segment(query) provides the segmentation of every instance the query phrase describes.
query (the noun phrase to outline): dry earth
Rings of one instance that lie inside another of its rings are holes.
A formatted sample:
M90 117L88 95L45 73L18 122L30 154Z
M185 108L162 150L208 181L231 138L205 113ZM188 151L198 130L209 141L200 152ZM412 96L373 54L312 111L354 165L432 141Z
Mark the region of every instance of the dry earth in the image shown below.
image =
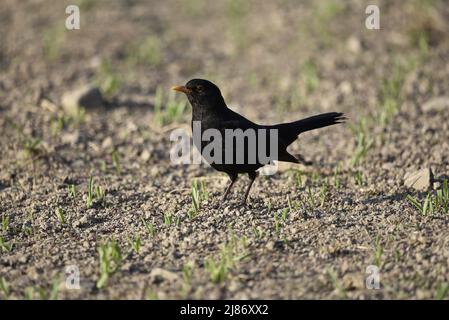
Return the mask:
M433 181L424 181L423 188L441 188L449 172L449 27L449 7L442 1L378 1L381 15L381 30L366 30L365 23L367 1L204 1L112 1L80 0L81 29L68 31L64 28L65 8L72 1L2 0L0 7L0 210L2 222L0 237L0 298L164 299L189 298L200 299L316 299L430 299L447 297L449 278L449 217L442 208L423 215L405 197L410 194L422 203L427 193L404 186L404 175L422 169L434 171ZM258 122L271 123L297 119L322 112L341 111L349 116L348 124L303 134L290 148L314 162L312 166L283 166L277 174L256 180L248 207L234 207L249 180L240 179L227 206L219 208L220 197L228 178L204 165L175 165L170 162L170 132L177 127L189 129L190 105L184 105L185 97L171 94L169 88L195 77L208 78L220 86L231 108ZM62 96L84 85L99 85L105 100L103 108L63 109ZM80 290L70 290L65 285L66 266L78 266L80 277ZM366 288L367 266L379 266L380 290ZM196 213L192 208L192 183L197 180L200 206ZM88 205L88 178L93 177L92 205Z

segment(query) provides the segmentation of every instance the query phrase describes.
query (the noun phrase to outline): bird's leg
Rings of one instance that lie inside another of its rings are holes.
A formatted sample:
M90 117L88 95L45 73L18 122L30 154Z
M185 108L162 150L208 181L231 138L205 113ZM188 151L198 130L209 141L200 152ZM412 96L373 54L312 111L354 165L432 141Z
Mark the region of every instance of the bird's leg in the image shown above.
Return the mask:
M259 174L255 171L251 172L249 172L248 175L250 179L250 184L248 186L244 196L242 200L241 205L245 205L246 203L247 198L249 194L251 188L255 180L258 175Z
M223 203L226 199L232 187L237 179L238 175L236 174L229 174L231 181L227 188L226 189L224 194L223 194L221 202Z

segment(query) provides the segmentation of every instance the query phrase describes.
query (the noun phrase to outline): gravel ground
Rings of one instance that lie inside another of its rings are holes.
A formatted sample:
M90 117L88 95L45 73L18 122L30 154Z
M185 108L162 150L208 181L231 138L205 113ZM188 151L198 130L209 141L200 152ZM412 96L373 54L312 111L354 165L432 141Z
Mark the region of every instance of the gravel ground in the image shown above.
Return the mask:
M85 0L76 2L81 10L81 30L65 30L65 8L71 1L25 1L3 0L0 6L0 210L2 222L0 237L0 298L121 299L420 299L447 298L449 278L448 216L442 208L423 215L405 197L410 194L423 204L428 189L440 189L449 173L449 27L449 7L442 1L380 1L381 30L365 29L366 1L275 1L267 3L237 0L215 1L115 1ZM191 110L184 96L170 94L170 85L181 84L194 77L206 78L219 85L231 108L260 123L277 123L329 111L345 112L349 118L348 124L305 133L289 149L306 156L314 165L281 165L277 174L256 179L247 207L235 207L248 181L240 178L226 207L218 207L228 177L204 165L175 165L170 160L170 132L176 128L189 128ZM82 109L64 108L63 96L85 85L100 87L105 102L103 107ZM404 175L423 169L434 173L419 190L405 186ZM80 289L71 289L66 284L67 266L76 266L80 276ZM370 289L365 286L371 265L379 270L380 289ZM192 209L192 183L198 183L199 209ZM91 176L93 194L90 204L88 195Z

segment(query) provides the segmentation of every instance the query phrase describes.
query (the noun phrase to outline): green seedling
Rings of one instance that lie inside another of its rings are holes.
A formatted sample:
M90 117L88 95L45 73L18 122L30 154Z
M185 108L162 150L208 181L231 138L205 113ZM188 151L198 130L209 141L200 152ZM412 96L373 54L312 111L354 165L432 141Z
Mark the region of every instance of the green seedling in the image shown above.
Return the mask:
M381 240L380 235L377 235L375 239L374 248L374 264L378 267L380 268L382 263L382 257L384 250L383 244L382 244Z
M112 158L113 166L117 174L120 174L121 172L121 167L119 159L119 156L117 150L114 150L111 155Z
M152 290L151 291L150 289L146 291L146 299L149 300L159 300L159 298L157 294L157 293Z
M164 213L163 220L164 218L164 224L168 226L172 225L173 223L173 218L174 218L172 213Z
M87 200L86 199L87 208L91 208L93 204L94 197L93 190L93 177L91 176L90 175L88 183Z
M193 270L195 266L195 264L193 261L189 261L183 266L182 270L184 282L186 285L190 286L192 279L193 274Z
M428 192L425 198L423 203L411 195L407 195L406 198L422 215L426 215L449 214L449 188L447 179L445 179L442 186L439 190L433 191Z
M201 194L202 198L204 201L208 201L209 197L209 192L207 191L204 179L202 180L201 181Z
M103 202L105 198L106 194L106 192L102 187L97 185L95 189L96 191L95 195L97 199Z
M7 215L3 216L2 217L2 223L1 221L2 229L3 233L7 233L9 228L9 216L5 216Z
M351 166L355 166L359 164L365 159L367 155L369 150L372 148L374 141L371 137L368 137L366 131L364 130L359 130L356 134L356 149L355 149L353 157L351 159Z
M9 299L10 293L10 288L9 284L4 277L1 277L0 280L0 292L2 293L3 297L5 300Z
M76 186L74 184L70 184L70 186L68 188L68 194L70 198L75 199L76 197Z
M55 212L55 214L57 217L61 225L64 225L66 221L65 218L65 211L61 208L57 208Z
M1 235L0 237L0 248L1 252L11 252L12 248L12 245L7 242Z
M263 236L263 231L258 227L253 226L253 232L256 238L256 239L260 240Z
M221 283L226 280L228 276L230 271L236 266L236 264L246 258L249 255L246 251L246 238L237 239L231 230L231 239L225 244L221 246L219 259L217 260L209 257L205 259L204 265L206 270L209 274L210 280L214 283Z
M303 81L305 84L307 93L311 93L315 91L317 88L319 84L319 78L317 68L315 64L312 60L308 60L303 64L302 69L302 77Z
M340 297L344 299L348 299L347 294L345 289L338 278L337 274L335 272L332 268L328 268L327 267L326 272L333 286L337 292Z
M27 287L25 290L25 299L30 300L34 300L37 296L37 299L42 300L54 300L58 299L59 291L59 285L60 279L59 277L53 281L52 285L50 290L44 287Z
M334 188L339 189L341 186L341 184L339 176L339 166L338 164L336 168L335 166L333 177L333 184Z
M110 277L119 267L122 261L121 250L119 244L116 240L113 239L109 241L100 245L97 250L99 255L100 272L100 276L96 284L97 288L101 288L105 287Z
M327 197L328 191L328 183L322 186L320 192L320 207L323 207L325 203Z
M361 186L364 184L364 180L363 173L360 171L356 171L354 174L354 180L356 185Z
M186 110L187 104L184 99L178 100L172 91L166 96L163 91L159 86L156 91L155 101L154 105L155 113L154 119L159 126L165 126L174 123L179 122L182 118Z
M156 231L155 227L153 223L147 222L142 218L141 219L141 220L146 229L148 234L152 237L154 237L156 233Z
M308 200L310 208L313 210L316 208L316 200L314 195L312 191L310 186L308 186L307 189Z
M44 54L47 59L52 61L57 59L60 55L60 53L65 41L65 30L59 26L54 25L45 29L43 32L43 39L42 39Z
M445 299L448 295L449 291L449 285L448 283L444 283L442 284L441 284L437 291L435 296L435 300L441 300Z
M280 232L280 223L279 219L278 214L276 211L274 214L274 218L275 230L276 234L279 234Z
M296 184L297 188L299 189L303 187L303 175L302 171L298 170L295 172Z
M287 219L288 213L290 212L289 208L284 208L282 211L282 212L281 216L283 221L285 222Z
M225 260L222 259L217 262L214 260L210 258L206 258L204 265L206 270L209 274L210 276L210 280L214 283L221 283L226 280L228 272L229 271L227 266Z
M88 181L88 185L86 199L86 205L88 209L92 207L95 199L99 200L101 203L102 201L104 205L106 194L106 190L104 189L100 186L94 186L93 180L93 176L90 176Z
M198 182L195 180L193 180L192 185L192 191L191 195L192 199L192 207L190 211L190 215L189 218L192 218L198 215L200 209L201 203L201 199L202 199L200 190L198 188Z
M139 254L141 246L141 237L139 234L133 238L128 237L128 240L131 246L132 250Z
M97 80L96 81L102 90L106 97L111 98L117 93L120 88L122 80L120 74L113 69L112 64L109 60L103 60L100 66L98 74L96 76Z
M133 46L132 45L127 57L128 62L134 66L138 65L142 65L157 66L161 63L163 55L162 52L162 43L160 37L153 36L149 36L141 41Z
M272 204L271 199L268 199L267 210L268 208L268 213L271 213L272 209Z

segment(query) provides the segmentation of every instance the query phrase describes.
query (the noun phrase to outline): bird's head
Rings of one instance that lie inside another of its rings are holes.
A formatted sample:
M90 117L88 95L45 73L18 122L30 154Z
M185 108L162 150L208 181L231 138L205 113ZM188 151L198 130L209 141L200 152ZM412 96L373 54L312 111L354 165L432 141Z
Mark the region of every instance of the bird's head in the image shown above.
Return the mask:
M214 84L208 80L200 79L192 79L183 86L175 86L171 88L176 91L185 93L191 104L193 108L199 107L200 108L215 108L220 107L225 104L219 88Z

